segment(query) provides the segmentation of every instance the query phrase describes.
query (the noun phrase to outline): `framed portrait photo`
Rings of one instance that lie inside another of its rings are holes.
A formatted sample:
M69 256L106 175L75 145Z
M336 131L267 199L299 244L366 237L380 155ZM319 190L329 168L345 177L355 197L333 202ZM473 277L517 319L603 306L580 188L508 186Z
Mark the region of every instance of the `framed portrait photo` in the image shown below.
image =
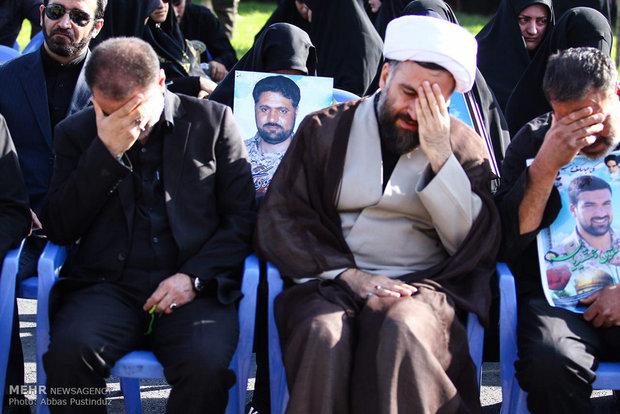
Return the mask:
M256 72L237 71L235 75L235 82L233 112L250 158L255 189L259 195L265 192L283 156L293 139L298 127L306 115L331 105L333 98L333 78Z

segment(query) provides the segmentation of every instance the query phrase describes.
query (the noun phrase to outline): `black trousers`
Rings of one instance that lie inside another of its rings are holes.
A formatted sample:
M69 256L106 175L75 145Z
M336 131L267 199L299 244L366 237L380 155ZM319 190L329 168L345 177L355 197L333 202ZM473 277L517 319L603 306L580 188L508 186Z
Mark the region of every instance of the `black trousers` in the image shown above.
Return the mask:
M84 395L82 390L92 389L105 390L104 377L108 377L115 362L128 352L138 349L151 349L163 366L166 379L172 388L167 406L167 413L224 413L228 402L228 391L235 381L235 375L228 367L235 350L238 336L238 320L236 306L220 304L214 297L197 298L168 315L156 317L151 334L145 336L151 316L141 309L148 295L126 286L110 283L98 283L62 295L62 304L56 312L51 326L49 351L42 357L48 378L47 385L51 411L55 413L105 413L104 395L94 392Z
M528 407L531 413L544 413L581 414L593 411L590 399L596 369L600 360L607 361L618 361L620 356L620 327L604 328L595 328L580 315L566 310L549 306L545 298L541 296L531 296L518 301L518 347L519 359L515 364L517 378L522 389L528 392Z

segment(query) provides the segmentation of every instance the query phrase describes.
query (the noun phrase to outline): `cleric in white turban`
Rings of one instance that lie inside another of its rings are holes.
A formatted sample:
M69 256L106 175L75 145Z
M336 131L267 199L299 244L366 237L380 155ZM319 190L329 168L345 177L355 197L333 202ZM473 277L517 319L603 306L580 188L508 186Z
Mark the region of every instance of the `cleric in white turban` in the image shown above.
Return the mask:
M465 91L471 88L475 70L476 43L472 36L454 25L432 18L408 17L395 20L388 26L385 43L386 62L382 68L379 91L372 96L313 113L302 122L271 183L258 215L256 234L257 253L277 267L289 286L275 299L274 308L290 396L287 412L310 414L480 413L476 366L470 357L464 320L469 312L488 322L490 286L500 236L498 216L490 194L491 173L480 135L448 113L447 103L454 90Z

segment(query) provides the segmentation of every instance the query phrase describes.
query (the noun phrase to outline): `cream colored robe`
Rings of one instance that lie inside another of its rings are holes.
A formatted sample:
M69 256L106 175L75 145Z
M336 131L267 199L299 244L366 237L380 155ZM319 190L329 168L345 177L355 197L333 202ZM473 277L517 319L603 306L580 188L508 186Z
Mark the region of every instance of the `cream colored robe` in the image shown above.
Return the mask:
M469 231L481 208L481 200L471 189L470 183L462 167L453 154L438 173L434 175L428 159L420 147L401 156L383 193L381 146L377 120L374 108L374 99L370 98L363 101L355 113L348 144L343 176L340 187L337 204L345 239L354 256L357 267L365 272L393 277L397 277L438 264L456 251ZM347 269L336 269L322 273L317 277L327 279L334 278ZM301 282L311 279L297 279Z

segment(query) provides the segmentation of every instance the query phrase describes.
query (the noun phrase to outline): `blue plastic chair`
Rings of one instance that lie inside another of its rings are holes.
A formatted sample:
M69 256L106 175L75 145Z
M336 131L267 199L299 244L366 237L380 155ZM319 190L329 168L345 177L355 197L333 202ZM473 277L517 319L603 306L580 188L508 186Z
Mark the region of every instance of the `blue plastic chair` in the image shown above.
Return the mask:
M237 382L229 392L229 402L226 414L244 414L247 384L250 370L253 341L257 291L259 276L259 270L258 259L253 255L246 258L242 287L242 292L244 296L239 305L239 313L240 333L238 346L230 366L235 372L237 376ZM121 358L111 370L112 375L119 376L125 404L126 412L132 414L142 413L139 379L164 379L163 368L151 351L133 351ZM46 308L50 289L57 278L61 267L66 256L66 248L48 243L39 261L39 279L44 280L45 287L39 286L41 293L40 297L46 301ZM49 343L49 322L45 327L45 334L37 328L37 338L45 337L45 346L40 349L37 345L37 373L42 372L41 384L45 384L45 375L40 357L47 351ZM47 309L45 315L47 319Z
M285 414L289 396L286 380L285 370L283 365L278 332L275 322L273 311L273 305L275 298L282 290L283 282L277 268L270 263L267 263L267 275L269 287L268 300L268 336L270 387L271 409L271 414ZM483 353L484 337L484 330L475 314L471 313L468 316L467 329L467 333L470 355L476 366L479 389L481 385L481 370Z
M18 56L20 56L20 52L19 51L7 46L1 45L0 46L0 63L2 63L10 60Z
M34 36L22 51L22 54L25 54L33 52L39 49L43 43L44 41L43 31L42 30Z
M514 364L517 359L517 308L516 293L514 277L505 263L498 263L497 268L499 277L500 297L500 364L502 391L502 401L501 414L524 414L529 413L527 406L527 393L521 389L515 376ZM596 372L596 379L592 385L594 389L620 389L620 363L601 362Z
M341 103L349 101L354 100L360 99L360 97L355 94L342 89L334 88L333 91L333 100L337 103Z
M15 298L34 299L38 298L39 285L40 280L36 277L31 277L22 281L19 286L15 287L20 258L24 245L23 241L18 248L9 252L5 257L2 268L2 274L0 278L0 383L0 389L4 390L10 345L10 340L12 333L12 321L15 310ZM42 345L40 340L44 339L39 333L39 325L43 325L47 324L47 317L43 318L40 315L41 310L44 305L39 300L37 303L37 319L36 348L39 349ZM40 380L39 373L37 370L37 384L44 384ZM46 413L48 411L46 406L42 412L37 407L37 413ZM44 396L37 392L37 399L39 400ZM1 405L3 396L0 396L0 403Z
M10 251L6 255L2 267L0 277L0 407L2 407L6 377L13 324L13 319L15 310L16 286L16 276L18 271L19 259L23 246L23 241L18 248Z

